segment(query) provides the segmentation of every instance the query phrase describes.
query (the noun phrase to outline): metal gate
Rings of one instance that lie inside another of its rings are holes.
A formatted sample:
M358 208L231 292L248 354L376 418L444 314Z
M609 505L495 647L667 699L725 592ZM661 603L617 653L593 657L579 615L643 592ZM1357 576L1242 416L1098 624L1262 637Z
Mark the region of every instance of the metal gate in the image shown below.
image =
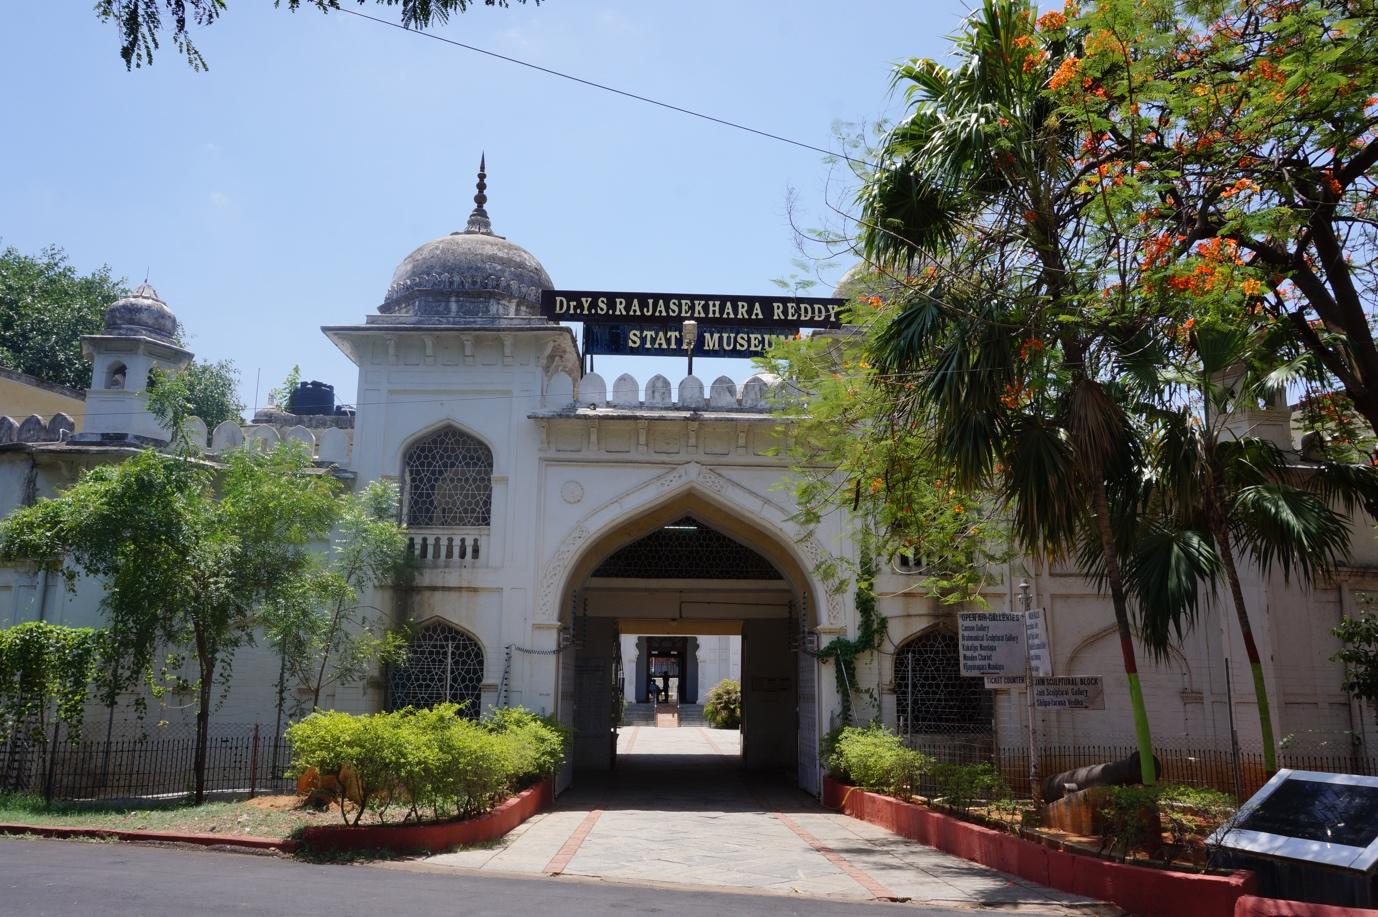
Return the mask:
M821 791L818 763L819 743L817 719L818 662L813 637L808 626L808 612L806 599L801 599L797 657L798 672L797 685L797 714L798 718L797 777L799 786L816 797Z

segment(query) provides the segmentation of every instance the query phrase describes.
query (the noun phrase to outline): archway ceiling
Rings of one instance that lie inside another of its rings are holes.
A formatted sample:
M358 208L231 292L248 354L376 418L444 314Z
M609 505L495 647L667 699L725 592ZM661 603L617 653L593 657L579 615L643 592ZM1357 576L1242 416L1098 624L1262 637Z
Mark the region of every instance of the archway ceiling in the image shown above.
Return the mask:
M719 531L692 515L683 515L612 553L591 574L595 578L663 579L686 580L700 579L729 580L783 580L782 575L771 562L750 547Z

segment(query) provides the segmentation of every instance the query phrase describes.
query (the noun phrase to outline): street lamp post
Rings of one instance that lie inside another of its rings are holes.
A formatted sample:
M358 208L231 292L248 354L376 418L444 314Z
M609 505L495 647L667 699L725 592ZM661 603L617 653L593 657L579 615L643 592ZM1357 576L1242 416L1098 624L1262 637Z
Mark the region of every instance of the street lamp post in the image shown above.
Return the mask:
M687 353L688 365L688 375L693 376L693 351L697 340L698 332L698 326L696 321L692 320L687 320L683 322L682 331L682 342Z
M1038 745L1034 685L1035 674L1033 669L1032 654L1028 639L1028 624L1031 607L1031 586L1026 578L1019 583L1020 599L1024 618L1026 653L1025 668L1025 682L1028 722L1029 752L1029 775L1031 799L1035 807L1039 806L1041 801L1041 790L1039 783Z

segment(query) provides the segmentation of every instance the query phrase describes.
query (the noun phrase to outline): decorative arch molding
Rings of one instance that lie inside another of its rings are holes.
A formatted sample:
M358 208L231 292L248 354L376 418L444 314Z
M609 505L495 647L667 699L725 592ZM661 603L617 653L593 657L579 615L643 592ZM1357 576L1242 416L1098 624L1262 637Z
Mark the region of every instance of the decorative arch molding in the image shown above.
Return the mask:
M388 681L388 707L393 710L408 706L429 707L441 702L450 701L468 704L464 711L466 717L477 719L480 713L483 686L491 659L482 640L468 628L440 615L432 615L414 625L408 642L409 652L407 661L390 669Z
M906 644L925 637L935 632L941 632L955 636L959 636L959 629L954 621L941 619L927 621L916 630L900 638L894 642L894 652L888 654L888 659L882 654L883 664L889 671L889 684L892 689L894 685L894 661L900 651ZM882 670L882 676L887 674Z
M902 719L907 725L907 731L926 735L990 734L994 723L994 700L991 690L985 686L981 678L961 675L959 631L943 620L922 628L898 642L892 656L891 682L896 700L897 722Z
M407 454L416 445L439 432L451 427L464 435L472 437L487 447L494 460L494 475L498 474L498 451L489 438L466 424L451 418L443 418L435 421L411 433L398 444L388 457L385 467L395 468L399 476L403 472Z
M728 513L750 520L749 526L762 530L788 551L801 568L808 588L824 597L828 626L838 626L842 624L843 602L840 594L825 589L813 576L813 570L828 559L828 553L812 533L800 532L789 520L789 514L776 503L696 462L690 462L678 466L606 502L583 517L561 541L559 549L545 566L536 600L536 621L558 622L561 600L571 573L593 545L621 523L687 496L696 496Z
M484 440L467 432L457 425L444 425L430 433L412 440L401 456L402 510L406 525L425 527L485 527L491 525L494 475L494 456L491 446Z
M1067 657L1067 674L1074 672L1079 656L1107 638L1113 638L1118 641L1117 626L1112 624L1102 628L1085 637L1075 645ZM1180 671L1185 674L1190 685L1195 685L1194 674L1190 661L1177 645L1171 645L1169 649L1169 658L1176 667L1180 667ZM1135 639L1141 644L1136 647L1136 660L1143 645L1135 632ZM1150 660L1150 664L1156 666L1161 664Z

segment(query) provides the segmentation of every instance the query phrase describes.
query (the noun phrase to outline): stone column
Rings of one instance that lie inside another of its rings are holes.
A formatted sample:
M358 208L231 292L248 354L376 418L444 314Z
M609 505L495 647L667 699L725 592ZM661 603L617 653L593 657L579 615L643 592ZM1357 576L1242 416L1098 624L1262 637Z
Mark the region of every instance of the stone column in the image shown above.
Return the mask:
M647 689L649 674L649 654L647 644L647 638L640 635L637 639L637 657L635 667L635 697L639 703L649 703L649 694Z
M682 689L683 704L698 704L699 693L698 672L698 646L699 642L697 637L688 637L685 642L684 657L684 673Z

